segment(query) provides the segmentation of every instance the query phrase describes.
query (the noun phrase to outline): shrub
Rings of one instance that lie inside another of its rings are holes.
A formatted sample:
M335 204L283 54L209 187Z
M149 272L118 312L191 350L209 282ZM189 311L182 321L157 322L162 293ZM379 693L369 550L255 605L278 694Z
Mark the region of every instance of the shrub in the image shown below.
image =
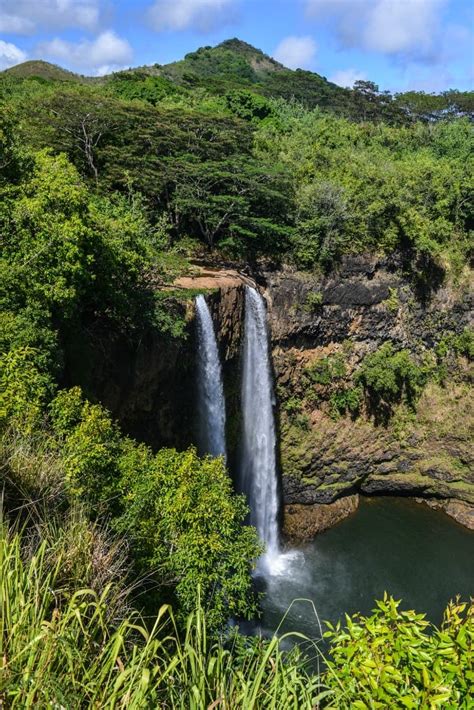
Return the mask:
M409 351L405 349L396 352L392 343L386 342L379 349L365 358L354 379L356 384L360 384L363 388L369 403L370 407L376 416L381 416L386 419L391 414L393 405L404 401L414 410L418 398L428 378L428 368L418 365L413 359Z
M335 391L330 397L331 414L335 418L348 412L353 415L357 414L360 407L362 396L362 392L360 387L351 387L349 388L342 388Z
M207 457L200 459L194 449L181 453L171 449L161 449L155 457L144 447L130 441L125 444L120 461L122 494L124 503L123 512L117 523L118 529L129 536L144 571L156 569L161 584L168 587L177 604L178 615L181 619L194 609L197 587L201 589L202 600L210 627L219 629L231 615L250 617L257 611L253 592L250 571L261 550L255 529L244 524L248 511L244 497L233 495L232 484L222 459Z
M28 433L38 424L47 395L51 392L52 386L50 379L36 367L34 363L36 352L33 348L24 347L11 350L0 356L0 427L4 428L9 424Z
M118 428L111 419L107 411L102 407L83 400L80 388L76 387L69 390L61 390L50 406L51 420L56 437L56 446L60 449L64 465L66 483L71 496L78 498L87 503L97 516L101 506L111 510L118 491L118 461L121 451L121 436Z
M303 403L301 399L295 396L293 396L286 400L283 405L283 408L287 413L290 418L296 417L301 411Z
M389 287L389 296L386 300L382 302L383 304L390 312L395 313L397 312L400 306L400 303L398 291L396 288Z
M181 453L171 449L162 449L155 456L149 447L122 436L105 409L82 399L80 389L62 390L50 405L51 421L56 438L53 446L61 453L67 489L71 497L85 502L92 518L105 514L111 516L111 525L130 540L137 571L153 577L158 587L156 596L161 600L174 601L178 618L182 621L194 609L197 586L201 587L202 603L208 614L209 626L216 629L226 623L229 615L249 617L257 612L250 571L261 550L255 529L244 524L248 511L244 497L234 495L231 480L221 459L199 458L194 448Z
M307 294L304 305L304 309L309 312L312 313L320 309L323 304L323 294L319 291L312 291Z
M474 605L452 601L446 610L441 628L433 628L422 614L417 614L413 611L399 611L400 602L385 594L383 601L378 601L373 616L365 617L359 614L346 618L345 629L339 623L335 626L328 624L329 630L324 634L330 642L330 663L324 680L336 693L328 704L328 708L365 710L379 708L442 708L446 710L458 710L472 707L474 684L474 672L472 651L474 642Z
M342 353L330 356L319 359L305 369L305 373L312 383L322 385L329 385L335 380L339 379L345 376L346 372L346 367Z
M458 335L452 332L445 334L436 347L435 351L438 359L443 360L448 354L451 351L457 354L465 356L470 360L474 360L474 330L466 326L463 331Z

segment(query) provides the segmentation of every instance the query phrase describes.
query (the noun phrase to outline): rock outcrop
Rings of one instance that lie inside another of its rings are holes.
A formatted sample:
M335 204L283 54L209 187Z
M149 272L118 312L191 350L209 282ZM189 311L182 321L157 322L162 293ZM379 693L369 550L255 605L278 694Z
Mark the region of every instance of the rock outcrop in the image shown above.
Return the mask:
M469 364L461 359L443 386L433 381L427 385L417 405L416 414L401 406L396 408L390 421L382 424L367 412L358 417L344 416L333 417L325 404L311 391L305 373L316 361L336 355L342 358L349 378L366 356L390 340L397 349L406 348L421 362L446 333L459 334L472 323L472 293L468 283L458 287L442 287L421 295L417 284L409 280L396 262L359 256L346 258L337 272L318 278L288 270L263 273L261 280L268 301L278 399L283 500L286 506L285 529L291 530L298 516L300 530L306 530L307 520L318 518L317 510L354 494L419 496L427 500L440 500L446 512L455 511L454 517L465 524L470 518L470 505L474 505L474 451L472 447L473 421L470 380L473 376Z
M228 438L232 441L231 452L236 448L239 423L239 360L245 284L255 284L252 279L234 269L215 269L196 267L191 275L179 278L172 286L163 287L163 291L170 291L176 313L185 323L183 337L174 337L157 329L146 331L133 340L95 325L87 341L72 339L67 348L66 379L64 386L79 384L88 398L103 403L119 422L124 432L157 449L166 446L182 449L196 442L197 419L196 362L196 331L194 317L194 294L201 291L206 293L216 328L223 364L228 414Z
M337 524L357 510L359 499L359 495L349 495L338 499L331 503L325 504L317 503L310 505L301 504L285 505L283 513L283 535L290 541L309 541L319 533Z
M474 530L474 506L464 501L449 499L444 500L436 499L416 499L417 502L425 504L434 509L441 510L465 527L471 530Z

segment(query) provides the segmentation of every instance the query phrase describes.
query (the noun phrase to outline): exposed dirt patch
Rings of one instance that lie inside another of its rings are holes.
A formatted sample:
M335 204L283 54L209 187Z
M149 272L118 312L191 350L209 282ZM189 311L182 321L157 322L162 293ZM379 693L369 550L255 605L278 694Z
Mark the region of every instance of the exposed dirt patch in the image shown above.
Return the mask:
M196 289L219 289L233 287L238 287L243 284L255 286L255 282L252 279L236 270L216 270L200 268L195 274L181 277L175 280L171 288Z

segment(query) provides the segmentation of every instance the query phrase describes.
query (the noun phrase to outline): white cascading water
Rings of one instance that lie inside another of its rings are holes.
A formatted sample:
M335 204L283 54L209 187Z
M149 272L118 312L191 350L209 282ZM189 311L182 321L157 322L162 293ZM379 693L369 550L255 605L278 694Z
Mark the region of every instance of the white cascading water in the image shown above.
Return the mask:
M221 363L212 318L204 296L200 295L196 297L196 307L198 338L198 386L199 408L199 448L201 454L209 454L213 456L226 456L225 433L225 405Z
M279 546L278 523L278 511L279 507L276 462L276 441L274 417L274 399L265 305L264 300L254 288L246 287L242 387L242 404L243 430L241 472L241 486L248 498L250 509L250 523L256 527L261 539L265 545L266 551L259 563L258 567L263 572L274 572L279 565L277 561L281 558Z

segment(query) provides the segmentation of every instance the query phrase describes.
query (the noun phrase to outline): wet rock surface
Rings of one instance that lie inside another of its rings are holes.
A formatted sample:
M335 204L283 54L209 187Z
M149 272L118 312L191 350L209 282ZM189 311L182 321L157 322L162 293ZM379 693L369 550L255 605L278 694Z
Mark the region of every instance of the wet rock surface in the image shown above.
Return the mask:
M284 505L283 534L290 542L302 542L310 540L319 533L335 525L356 511L359 503L359 495L346 496L328 504L318 503L307 505L302 504Z

